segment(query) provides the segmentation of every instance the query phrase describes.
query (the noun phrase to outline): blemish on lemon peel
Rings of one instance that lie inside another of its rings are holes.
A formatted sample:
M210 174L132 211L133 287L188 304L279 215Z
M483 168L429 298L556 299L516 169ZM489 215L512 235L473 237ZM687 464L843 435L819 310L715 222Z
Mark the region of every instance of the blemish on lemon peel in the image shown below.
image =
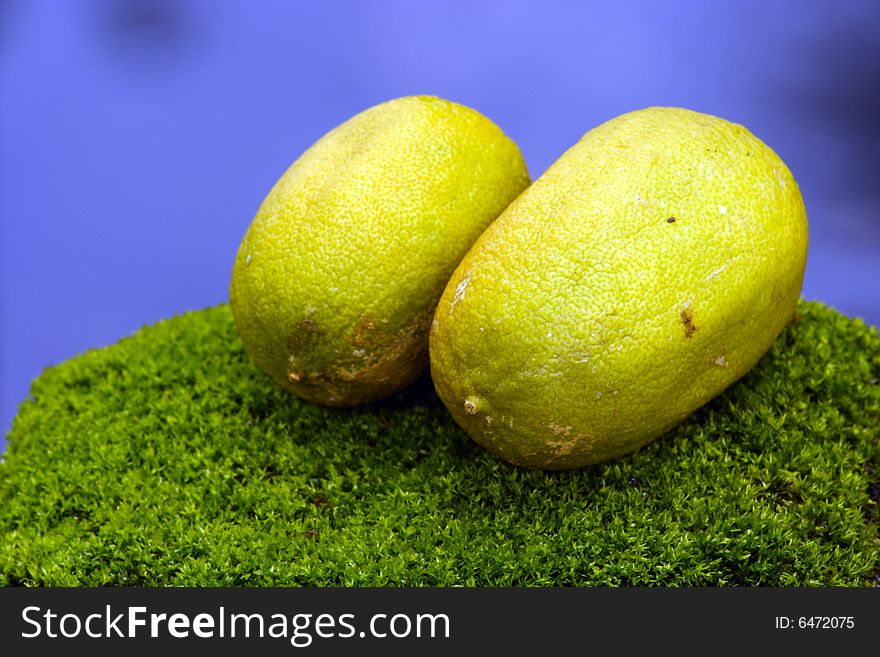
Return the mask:
M367 345L371 339L369 333L375 329L375 323L370 319L362 317L355 325L355 334L351 344L357 347L361 347Z
M720 367L724 368L728 366L728 362L725 357L724 354L720 354L714 359L714 363Z
M481 412L485 413L490 409L484 398L478 395L470 394L465 397L463 403L463 409L467 415L473 415Z
M704 278L704 282L707 282L713 279L723 272L727 267L727 263L717 268Z
M548 423L548 428L556 435L563 435L567 436L571 433L573 426L562 426L557 424L553 422Z
M457 286L452 301L450 305L450 312L451 314L456 304L463 300L465 296L470 281L470 277L465 277Z
M546 444L554 450L554 457L568 456L572 452L577 443L576 440L548 440Z
M691 308L690 303L686 303L681 309L679 314L685 330L685 338L691 338L693 334L697 329L693 321L693 314Z

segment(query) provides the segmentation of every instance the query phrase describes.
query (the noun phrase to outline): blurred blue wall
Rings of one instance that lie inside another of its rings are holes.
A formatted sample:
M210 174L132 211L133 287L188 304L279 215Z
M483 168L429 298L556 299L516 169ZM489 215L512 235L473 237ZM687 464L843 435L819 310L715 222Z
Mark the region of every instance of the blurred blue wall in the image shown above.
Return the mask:
M471 106L493 119L520 145L534 178L591 127L623 112L650 105L680 105L745 124L783 157L800 183L809 214L811 244L803 295L880 324L880 4L873 2L705 2L325 1L7 0L0 4L0 431L4 437L32 379L46 366L115 340L161 318L225 301L234 253L254 212L273 182L300 153L327 130L364 108L396 96L430 92Z

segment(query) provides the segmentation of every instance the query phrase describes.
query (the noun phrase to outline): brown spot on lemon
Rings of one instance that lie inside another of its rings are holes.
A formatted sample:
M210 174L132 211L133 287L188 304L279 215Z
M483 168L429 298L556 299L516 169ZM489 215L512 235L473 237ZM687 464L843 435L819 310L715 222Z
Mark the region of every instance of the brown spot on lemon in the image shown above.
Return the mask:
M375 330L375 323L370 319L366 318L362 318L355 324L354 333L354 337L352 341L352 344L358 347L368 346L371 341L370 333Z
M373 353L372 358L346 356L332 361L325 369L327 373L313 372L297 381L288 380L286 388L307 400L330 406L349 407L373 401L373 395L380 394L384 397L412 383L419 375L428 361L428 346L422 338L427 320L421 318L412 326L390 339L383 349ZM399 362L409 363L410 367L400 368Z
M569 435L572 430L572 426L564 426L564 427L553 422L549 422L548 427L555 435Z
M577 442L573 440L564 440L552 441L552 440L546 443L551 447L556 457L565 456L571 453Z
M690 338L697 329L693 322L693 314L689 306L686 306L681 309L679 314L685 330L685 337Z

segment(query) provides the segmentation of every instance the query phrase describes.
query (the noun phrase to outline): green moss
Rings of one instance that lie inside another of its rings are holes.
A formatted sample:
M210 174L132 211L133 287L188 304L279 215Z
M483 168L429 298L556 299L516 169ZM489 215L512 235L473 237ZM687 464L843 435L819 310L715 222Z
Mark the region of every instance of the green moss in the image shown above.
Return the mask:
M880 568L877 497L880 490L880 342L877 331L815 303L803 303L800 318L747 377L671 433L629 457L579 471L548 473L516 469L480 449L455 425L425 379L386 402L355 410L333 410L298 401L275 387L245 356L225 305L162 321L108 348L91 351L43 372L14 422L0 476L0 581L8 585L664 585L874 585Z

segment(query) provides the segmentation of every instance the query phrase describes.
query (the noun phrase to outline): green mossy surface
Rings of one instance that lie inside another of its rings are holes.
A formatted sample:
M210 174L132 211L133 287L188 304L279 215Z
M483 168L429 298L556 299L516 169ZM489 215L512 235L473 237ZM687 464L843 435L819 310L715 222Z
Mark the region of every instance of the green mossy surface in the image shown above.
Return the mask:
M290 397L256 369L241 347L225 305L165 320L109 347L91 351L46 370L33 384L32 396L21 405L0 470L0 582L6 585L143 585L220 586L289 585L684 586L688 585L877 586L880 563L878 496L880 490L880 340L876 330L816 303L801 303L800 317L749 375L666 436L629 457L577 471L553 473L516 469L479 448L457 427L434 393L427 377L385 402L354 410L325 409Z

